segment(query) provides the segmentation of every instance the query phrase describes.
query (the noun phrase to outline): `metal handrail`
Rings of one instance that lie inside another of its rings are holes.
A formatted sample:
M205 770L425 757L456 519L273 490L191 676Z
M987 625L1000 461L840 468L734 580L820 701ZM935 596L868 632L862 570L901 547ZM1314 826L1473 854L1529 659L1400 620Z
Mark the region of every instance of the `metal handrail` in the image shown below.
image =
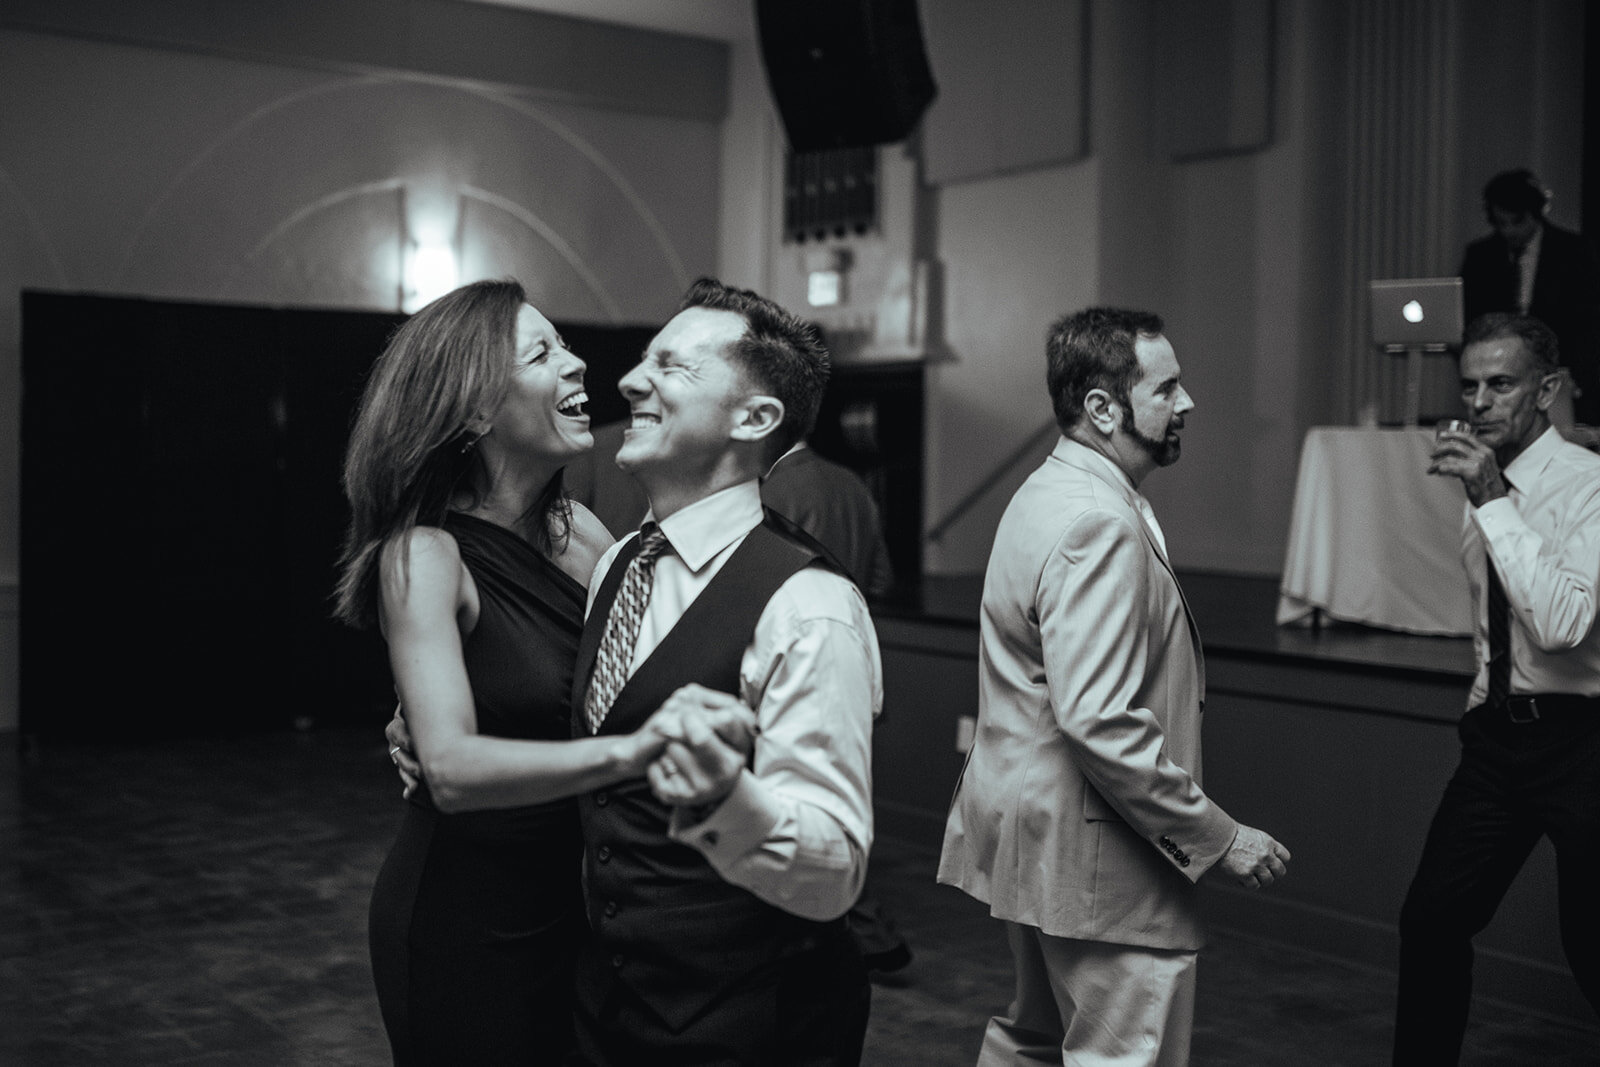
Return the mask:
M1029 436L1019 447L1009 454L949 510L941 520L931 526L924 535L925 542L932 543L940 541L946 532L986 495L994 486L999 476L1020 461L1037 447L1040 441L1050 434L1059 434L1059 429L1053 417Z

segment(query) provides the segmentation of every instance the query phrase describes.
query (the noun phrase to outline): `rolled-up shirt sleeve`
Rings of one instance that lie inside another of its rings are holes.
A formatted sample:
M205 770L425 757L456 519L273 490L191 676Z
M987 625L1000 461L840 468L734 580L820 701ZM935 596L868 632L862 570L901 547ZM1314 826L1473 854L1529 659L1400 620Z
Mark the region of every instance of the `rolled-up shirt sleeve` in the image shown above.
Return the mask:
M882 669L875 633L864 599L848 579L816 566L793 575L775 594L763 613L741 664L741 697L756 711L760 728L752 761L728 796L699 822L684 808L673 812L670 836L699 850L725 880L790 913L813 920L829 920L845 913L860 893L873 836L871 797L871 729L882 704Z
M1509 497L1493 500L1470 513L1503 579L1507 597L1537 647L1548 653L1575 648L1588 637L1595 625L1600 574L1600 484L1592 484L1575 499L1563 499L1559 516L1552 514L1543 525L1561 527L1548 537L1529 522Z

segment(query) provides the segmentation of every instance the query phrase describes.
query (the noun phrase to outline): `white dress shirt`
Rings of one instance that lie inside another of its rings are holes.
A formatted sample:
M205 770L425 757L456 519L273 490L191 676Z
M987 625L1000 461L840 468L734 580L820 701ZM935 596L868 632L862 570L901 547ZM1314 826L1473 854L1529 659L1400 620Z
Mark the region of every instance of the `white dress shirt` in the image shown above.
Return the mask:
M760 729L752 768L744 770L730 795L701 823L691 823L685 810L675 809L668 835L699 850L725 880L786 911L815 920L831 919L847 911L861 891L872 834L870 727L882 704L882 670L875 633L864 598L850 581L823 567L809 567L790 577L768 601L740 663L740 698L757 713ZM672 548L655 561L651 597L642 619L629 675L638 669L763 517L757 480L719 491L678 511L658 523ZM591 580L589 607L625 540L603 555Z
M1600 627L1596 626L1597 594L1600 590L1600 457L1564 440L1550 427L1502 471L1510 495L1467 510L1463 536L1463 557L1477 608L1474 637L1479 669L1469 697L1469 709L1483 702L1487 692L1488 663L1486 552L1494 556L1516 624L1511 627L1511 692L1515 695L1542 693L1600 695Z
M1518 273L1518 285L1517 304L1519 313L1527 315L1533 298L1538 262L1542 246L1543 224L1535 229L1534 234L1521 253L1513 257Z

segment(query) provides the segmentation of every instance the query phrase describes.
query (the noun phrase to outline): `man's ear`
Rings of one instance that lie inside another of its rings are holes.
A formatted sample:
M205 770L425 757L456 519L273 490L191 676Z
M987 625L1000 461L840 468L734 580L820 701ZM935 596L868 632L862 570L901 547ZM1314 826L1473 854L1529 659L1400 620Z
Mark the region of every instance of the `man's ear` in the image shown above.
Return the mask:
M1103 435L1109 437L1120 424L1120 416L1117 402L1105 389L1092 389L1086 395L1083 402L1083 418Z
M785 410L782 401L773 396L757 394L748 397L739 407L731 436L734 440L747 441L759 441L776 431L783 421Z
M1538 389L1535 402L1537 410L1547 413L1554 401L1566 379L1566 370L1562 369L1542 376Z

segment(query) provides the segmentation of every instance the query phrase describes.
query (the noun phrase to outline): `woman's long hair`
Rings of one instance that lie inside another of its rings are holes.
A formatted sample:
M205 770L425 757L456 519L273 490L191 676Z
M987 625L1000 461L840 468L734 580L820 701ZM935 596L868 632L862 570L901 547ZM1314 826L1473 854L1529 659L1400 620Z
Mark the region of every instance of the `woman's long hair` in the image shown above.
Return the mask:
M454 494L465 491L475 506L489 489L487 472L475 446L503 398L514 357L518 313L526 299L522 286L511 279L467 284L427 304L397 330L370 374L347 448L342 482L352 515L342 550L334 616L353 626L366 629L377 621L378 560L385 542L419 524L441 524ZM535 547L547 555L567 536L570 510L558 471L528 513L544 516L535 526Z

